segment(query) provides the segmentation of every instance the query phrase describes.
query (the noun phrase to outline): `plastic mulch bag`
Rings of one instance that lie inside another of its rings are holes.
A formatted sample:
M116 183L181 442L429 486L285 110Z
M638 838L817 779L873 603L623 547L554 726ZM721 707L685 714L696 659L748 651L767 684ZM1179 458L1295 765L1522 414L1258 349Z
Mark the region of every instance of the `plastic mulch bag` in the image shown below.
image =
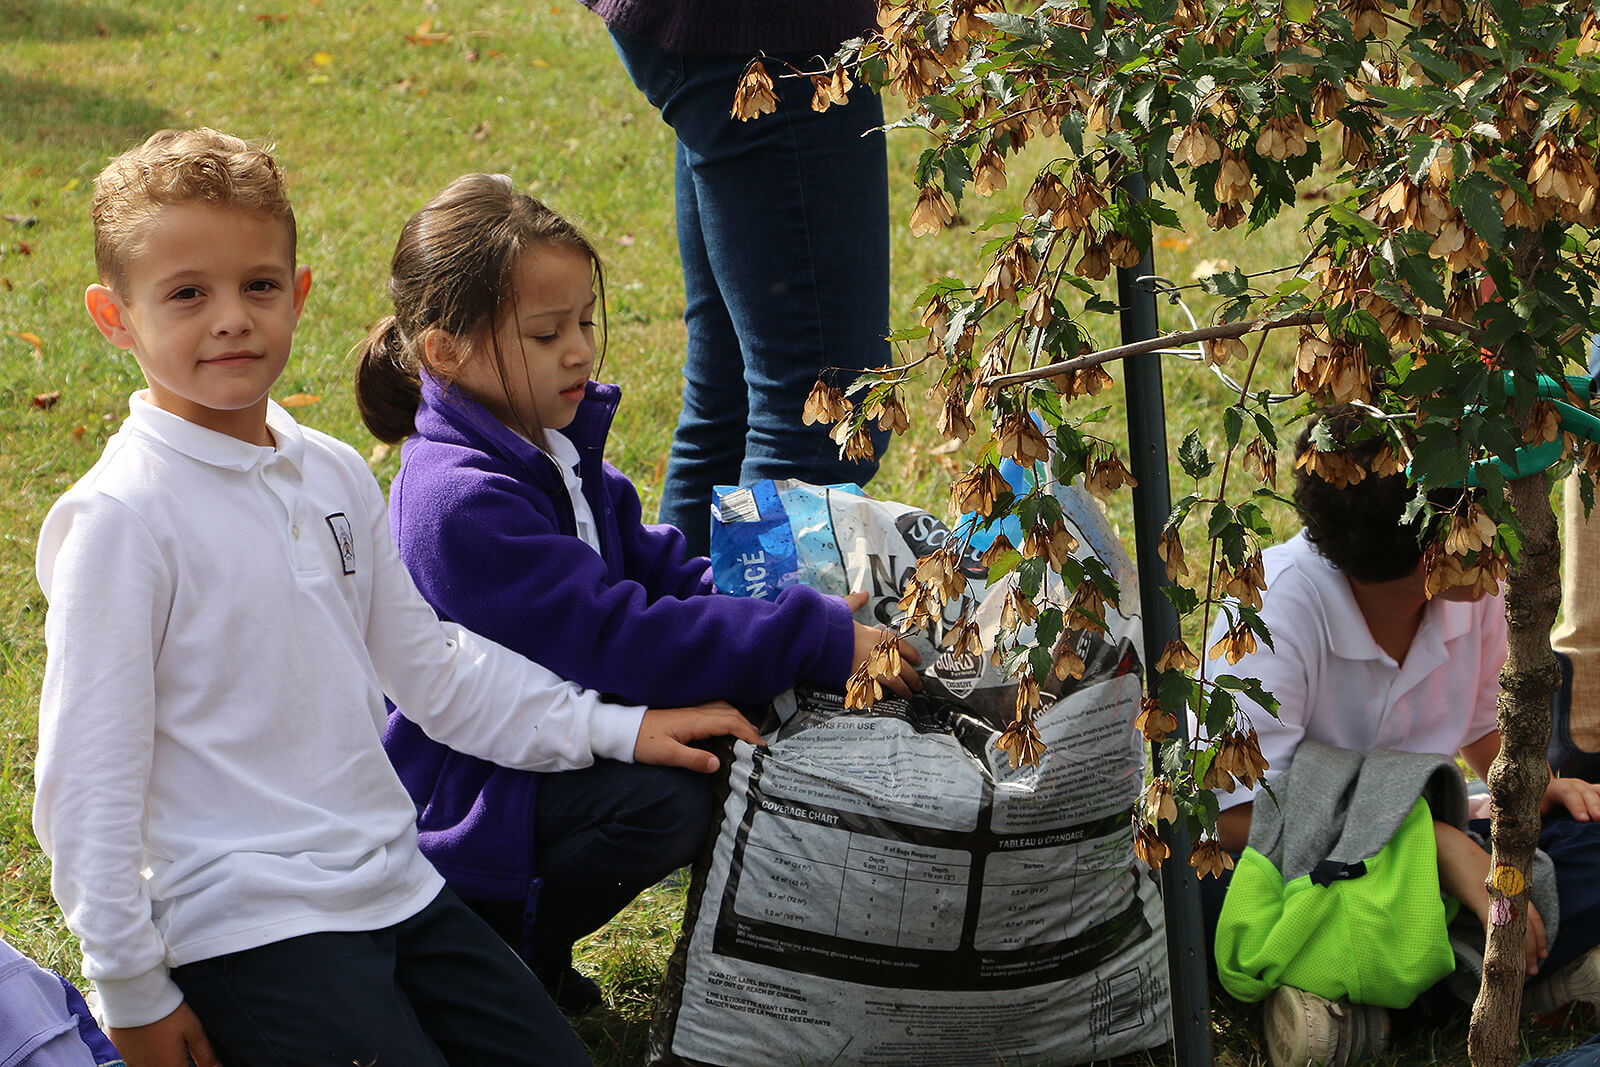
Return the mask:
M827 1063L875 1065L1071 1064L1161 1045L1170 1038L1164 927L1157 883L1133 856L1129 816L1143 786L1144 745L1132 728L1141 693L1138 619L1107 609L1108 636L1069 633L1086 665L1084 679L1067 681L1035 719L1047 747L1038 766L1014 768L994 743L1015 709L1015 685L983 655L955 657L921 637L925 690L911 700L885 699L866 712L846 712L840 694L801 687L775 700L761 725L768 749L736 743L720 777L722 822L694 872L685 919L651 1031L651 1063L754 1067ZM718 495L713 524L713 570L720 590L770 596L798 580L835 594L863 588L872 595L861 617L892 624L904 579L917 560L953 534L927 511L869 498L856 489L770 482ZM1080 541L1108 560L1128 606L1138 602L1133 572L1093 499L1068 486L1056 491ZM973 553L965 602L948 608L946 624L971 606L987 641L998 626L1000 596L986 586Z

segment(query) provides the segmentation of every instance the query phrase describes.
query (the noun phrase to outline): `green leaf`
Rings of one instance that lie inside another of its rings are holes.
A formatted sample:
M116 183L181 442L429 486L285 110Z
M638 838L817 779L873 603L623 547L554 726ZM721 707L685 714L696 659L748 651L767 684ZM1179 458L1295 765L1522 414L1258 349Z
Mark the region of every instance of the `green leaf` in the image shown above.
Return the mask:
M1214 468L1214 464L1201 440L1197 431L1190 431L1182 441L1178 454L1181 467L1191 478L1200 479L1209 474Z
M1214 689L1210 694L1205 706L1204 724L1208 735L1214 737L1226 732L1232 728L1236 717L1237 703L1231 695L1221 689ZM1197 775L1204 775L1199 766L1200 760L1196 760Z
M1199 283L1204 292L1228 298L1237 298L1249 292L1249 280L1239 268L1235 266L1225 271L1214 273L1200 278Z
M1282 11L1285 18L1293 23L1305 25L1311 21L1314 5L1312 0L1284 0Z
M1493 250L1504 247L1506 231L1503 212L1496 195L1498 184L1486 174L1470 172L1455 180L1451 188L1451 201L1462 210L1466 222Z
M1226 438L1229 449L1237 447L1243 428L1244 411L1239 406L1234 405L1224 409L1223 420Z
M959 123L963 117L963 109L957 101L945 96L932 95L921 98L918 102L919 106L946 122L952 124Z
M1023 559L1019 551L1012 550L1003 553L991 563L988 572L988 584L993 585L1016 568Z
M1161 585L1162 592L1172 604L1179 617L1188 615L1198 607L1198 595L1196 591L1187 587L1173 583Z
M1270 714L1276 717L1280 706L1279 701L1269 692L1265 688L1260 679L1256 678L1243 679L1242 691Z

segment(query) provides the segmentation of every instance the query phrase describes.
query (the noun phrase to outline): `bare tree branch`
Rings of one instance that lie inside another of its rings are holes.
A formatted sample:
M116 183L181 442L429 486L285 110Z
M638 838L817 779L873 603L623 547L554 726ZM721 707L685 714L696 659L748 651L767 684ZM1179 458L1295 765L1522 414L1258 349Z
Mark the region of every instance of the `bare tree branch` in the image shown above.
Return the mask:
M982 387L995 388L1051 377L1059 374L1165 349L1185 346L1209 340L1240 337L1252 332L1323 324L1326 317L1322 312L1303 312L1276 319L1251 319L1181 331L1076 357L1036 368L981 379L977 384ZM1465 336L1476 332L1476 326L1440 316L1424 315L1419 317L1425 326Z

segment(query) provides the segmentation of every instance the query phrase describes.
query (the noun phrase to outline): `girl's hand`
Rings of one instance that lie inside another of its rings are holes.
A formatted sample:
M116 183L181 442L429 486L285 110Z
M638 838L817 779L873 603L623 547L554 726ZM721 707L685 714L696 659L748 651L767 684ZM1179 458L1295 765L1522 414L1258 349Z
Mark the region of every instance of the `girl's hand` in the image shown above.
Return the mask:
M1539 973L1540 964L1549 955L1544 925L1537 909L1530 899L1527 906L1528 911L1525 934L1526 974L1531 977Z
M876 679L901 697L910 697L911 691L922 689L922 682L915 669L921 662L920 655L902 638L896 641L900 661L898 674L880 674ZM875 647L893 636L889 631L858 622L854 622L855 640L851 669L852 673L868 662ZM867 603L870 595L864 591L856 591L842 598L853 614Z
M1546 788L1541 801L1541 815L1563 808L1576 820L1581 822L1600 821L1600 787L1577 778L1552 777Z
M109 1027L106 1034L129 1067L187 1067L191 1059L196 1067L221 1067L221 1061L211 1046L198 1019L185 1002L167 1016L157 1021L143 1026L128 1028Z
M634 751L635 762L680 767L703 773L712 773L718 769L720 763L713 754L691 746L691 742L714 737L731 736L759 746L766 745L761 735L743 715L729 703L717 701L690 708L648 709L641 723Z

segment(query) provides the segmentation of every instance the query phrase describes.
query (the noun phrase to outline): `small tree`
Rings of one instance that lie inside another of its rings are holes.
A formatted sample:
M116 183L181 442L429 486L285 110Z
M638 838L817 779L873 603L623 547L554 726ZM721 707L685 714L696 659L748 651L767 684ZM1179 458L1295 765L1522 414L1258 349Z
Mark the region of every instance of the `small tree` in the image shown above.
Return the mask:
M1013 513L1027 533L1021 546L997 545L989 557L991 581L1015 570L1020 591L1001 642L1020 678L1017 717L1000 742L1017 760L1036 758L1039 680L1082 670L1057 639L1067 628L1102 629L1101 607L1116 592L1105 569L1057 550L1065 527L1048 492L1013 493L997 469L1002 457L1050 469L1104 497L1130 483L1116 445L1073 416L1110 379L1105 366L1130 350L1103 348L1109 268L1137 266L1155 231L1182 226L1173 205L1197 203L1213 229L1262 227L1295 201L1328 152L1335 198L1308 215L1304 258L1272 289L1235 267L1204 282L1225 303L1213 324L1149 346L1202 342L1209 363L1242 366L1236 400L1217 414L1227 448L1215 459L1192 431L1177 453L1184 473L1216 484L1177 500L1160 544L1179 616L1229 620L1209 655L1232 663L1269 635L1259 619L1264 497L1275 496L1278 429L1288 418L1332 402L1364 404L1391 444L1371 473L1405 470L1418 489L1412 508L1446 536L1427 560L1430 591L1461 583L1506 590L1510 640L1499 711L1503 748L1491 771L1494 919L1469 1043L1474 1064L1514 1064L1528 874L1546 776L1547 700L1559 677L1547 640L1558 602L1556 531L1543 467L1517 460L1534 443L1581 467L1587 500L1600 452L1562 430L1556 387L1595 327L1589 237L1596 224L1600 20L1588 4L1385 0L1045 0L1018 14L988 0L914 0L880 5L879 33L849 43L813 77L817 110L844 99L854 79L904 96L909 113L895 125L925 131L911 232L930 235L950 225L962 200L1026 181L1022 210L992 218L977 282L944 277L919 296L920 324L894 335L909 351L902 365L863 378L849 400L819 387L809 413L832 419L845 452L870 451L864 421L906 428L902 392L914 380L930 382L942 435L985 439L972 466L952 483L952 505L992 520ZM1228 862L1216 844L1213 786L1257 780L1264 766L1236 693L1276 710L1257 681L1213 673L1177 632L1172 634L1138 723L1162 747L1156 778L1136 819L1136 849L1151 864L1167 854L1155 828L1162 818L1185 821L1198 842L1188 862L1214 873ZM904 593L907 628L929 624L958 586L953 547L921 566ZM1296 330L1292 381L1264 383L1262 343L1270 329ZM753 63L734 110L743 119L770 108L767 70ZM1314 451L1306 464L1324 478L1354 480L1368 474L1335 451ZM1437 513L1423 488L1462 483L1471 475L1484 492ZM1166 738L1180 709L1194 709L1207 738L1182 745ZM1039 137L1060 153L1018 176L1016 153ZM1071 602L1037 601L1048 569L1060 574ZM1206 542L1203 576L1184 543ZM963 622L945 640L970 639Z

